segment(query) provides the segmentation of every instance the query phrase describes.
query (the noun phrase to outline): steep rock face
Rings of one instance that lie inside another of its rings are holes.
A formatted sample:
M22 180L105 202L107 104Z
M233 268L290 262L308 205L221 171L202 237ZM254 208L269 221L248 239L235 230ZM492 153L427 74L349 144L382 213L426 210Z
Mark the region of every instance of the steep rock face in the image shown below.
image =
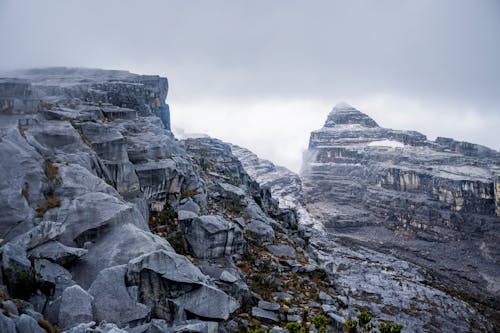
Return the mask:
M352 317L356 309L361 309L385 320L402 322L407 332L455 332L478 331L492 329L476 308L463 301L432 286L433 277L424 268L393 256L372 250L348 240L336 237L324 229L322 222L306 210L304 196L299 176L282 167L276 166L271 162L261 159L249 150L232 145L232 151L240 160L246 171L263 186L269 186L274 198L284 205L297 211L300 219L299 233L306 235L309 241L308 252L332 277L337 287L343 290L350 307L340 308L328 304L323 306L324 313L335 320ZM291 253L280 248L279 253ZM366 116L358 118L367 120ZM275 246L269 246L270 250Z
M2 107L0 115L1 192L2 196L0 223L0 249L4 274L0 274L0 283L12 296L29 300L37 318L45 318L66 328L82 323L86 325L94 318L110 320L121 326L144 324L151 319L149 308L156 309L158 298L144 298L141 293L148 284L141 280L125 284L128 263L136 258L161 251L174 252L168 241L150 232L148 224L150 215L162 210L167 204L176 212L183 193L197 192L190 199L200 212L206 211L206 192L189 156L169 130L168 107L165 103L167 80L156 76L141 76L122 71L53 68L10 73L20 78L1 78L0 83L0 98ZM201 291L184 296L178 303L178 323L186 319L185 310L197 317L209 318L212 314L203 312L208 308L218 321L226 318L239 306L231 297L208 281L201 286L220 298L216 306L208 306L199 300ZM78 290L80 295L86 295L88 287L95 297L85 296L85 308L71 308L71 291ZM114 304L116 312L106 313L107 297L121 297ZM105 290L104 284L113 279L124 283L113 290ZM197 268L183 256L179 256L193 269ZM164 317L169 327L174 318ZM114 266L122 268L112 276ZM127 311L137 313L123 317Z
M498 274L500 273L498 243L500 236L500 218L498 214L498 175L500 171L500 153L482 146L441 138L431 142L422 134L411 131L397 131L380 127L371 118L348 105L338 105L330 113L322 129L312 132L308 150L304 157L302 175L308 208L332 232L360 242L373 248L390 251L430 269L439 277L438 281L493 307L497 307L500 299Z
M166 79L155 76L141 76L121 71L53 68L23 71L11 74L19 78L1 78L0 151L1 184L0 221L0 304L11 309L0 314L1 322L20 333L27 333L34 320L47 319L39 323L48 331L55 331L49 322L63 326L66 332L241 332L251 328L272 329L264 318L251 315L268 311L270 303L277 331L282 331L289 314L296 320L305 314L309 320L322 311L318 296L320 290L331 298L336 294L327 277L304 250L306 240L297 234L296 210L280 207L268 188L263 188L249 176L229 146L219 140L208 138L177 141L164 120L168 110L164 101L167 88ZM276 300L273 293L281 293L296 298L293 309L285 310L287 296ZM15 302L7 303L10 296L17 298Z

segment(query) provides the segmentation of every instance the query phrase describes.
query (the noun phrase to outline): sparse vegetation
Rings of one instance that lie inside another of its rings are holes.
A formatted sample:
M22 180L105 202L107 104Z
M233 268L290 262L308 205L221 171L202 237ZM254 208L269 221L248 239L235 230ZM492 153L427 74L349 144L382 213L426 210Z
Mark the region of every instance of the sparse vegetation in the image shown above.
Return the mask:
M61 331L61 330L57 325L53 325L48 321L43 319L38 321L38 325L43 328L46 332L47 333L60 333Z
M194 197L195 196L200 193L195 190L181 190L181 199Z
M44 170L45 174L49 181L57 180L56 179L57 175L58 175L59 168L53 164L52 161L48 160L46 160L44 166Z
M262 329L260 328L251 329L253 328L248 328L247 331L247 333L265 333L267 332Z
M367 312L362 312L357 316L359 327L362 328L363 332L369 332L373 327L370 323L371 319L372 319L371 315Z
M60 199L56 197L50 196L45 197L45 202L36 208L36 217L41 218L43 217L46 212L50 209L58 207L60 207Z
M26 200L27 201L29 201L29 185L28 183L24 183L23 187L21 192L23 196Z
M403 327L403 325L398 323L388 322L384 323L382 323L379 325L379 329L380 333L399 333L402 331Z
M287 330L291 333L305 333L305 331L303 327L297 322L290 322L286 324L286 326Z
M326 326L328 322L328 318L320 313L313 318L313 323L319 333L326 333Z
M358 323L357 320L353 319L347 319L344 324L344 326L346 330L347 333L353 333L357 332L357 327Z

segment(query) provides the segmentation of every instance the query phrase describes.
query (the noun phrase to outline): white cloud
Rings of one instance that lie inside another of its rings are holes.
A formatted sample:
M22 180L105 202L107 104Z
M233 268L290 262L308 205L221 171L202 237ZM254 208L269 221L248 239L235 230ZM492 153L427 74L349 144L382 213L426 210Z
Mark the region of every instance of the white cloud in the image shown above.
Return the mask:
M170 98L172 125L189 133L203 133L250 149L261 157L287 167L297 173L300 169L303 151L307 149L310 132L321 128L330 110L341 99L329 101L305 99L264 99L258 102L245 100L194 101L178 100ZM500 122L500 114L490 113L490 119L482 114L469 109L459 109L433 104L422 104L410 99L391 95L377 95L365 99L346 101L373 118L383 127L420 131L432 140L437 136L446 136L461 140L483 144L496 149L500 149L500 143L495 140L495 128Z

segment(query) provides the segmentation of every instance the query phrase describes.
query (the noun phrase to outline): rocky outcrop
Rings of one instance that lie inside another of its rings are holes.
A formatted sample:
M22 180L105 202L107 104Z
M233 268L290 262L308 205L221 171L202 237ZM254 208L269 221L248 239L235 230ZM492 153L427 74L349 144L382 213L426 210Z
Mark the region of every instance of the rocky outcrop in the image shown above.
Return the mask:
M322 129L312 132L308 150L304 157L302 176L308 210L321 220L331 233L349 238L349 242L358 242L375 249L390 252L430 269L436 277L436 282L447 286L462 295L493 308L497 308L500 300L498 275L500 271L497 245L500 235L500 218L495 211L498 203L496 186L500 167L500 153L482 146L441 138L431 142L422 134L411 131L400 131L383 128L365 114L347 105L338 105L330 113Z
M385 320L403 321L406 326L416 330L431 321L427 315L417 320L383 312L380 308L385 304L405 309L411 305L397 301L397 282L375 284L385 300L377 306L361 300L352 302L357 290L344 276L335 283L341 264L334 260L356 256L351 253L337 252L338 258L324 248L343 248L340 244L331 242L326 235L297 222L315 221L307 211L299 177L286 170L261 162L252 153L208 137L178 141L170 131L168 108L166 102L167 80L156 76L141 76L122 71L53 68L17 72L0 80L0 165L1 169L0 236L1 267L0 282L0 327L7 332L25 333L42 327L46 332L56 332L55 324L69 333L220 332L240 332L258 328L280 333L291 320L304 327L321 313L331 319L324 324L330 329L369 306L374 315L374 326ZM457 308L459 320L475 320L478 327L493 331L482 316L443 293L438 305ZM407 280L415 285L407 295L437 295L431 286L426 293L412 271ZM450 322L451 314L432 316L442 326ZM356 274L375 275L379 265L369 269L351 271ZM409 267L395 265L389 260L386 267L397 266L396 276ZM455 325L459 332L471 326ZM418 311L429 310L422 304Z
M473 306L433 285L438 282L426 269L391 255L369 249L350 239L339 238L324 229L322 221L306 211L300 178L289 171L283 172L281 168L268 161L259 159L258 156L245 149L232 146L233 151L241 160L244 168L257 180L268 186L276 199L299 212L300 220L299 232L308 238L308 253L331 275L337 289L343 292L334 299L326 294L318 294L322 304L322 311L333 321L342 324L347 319L353 317L356 309L361 309L389 321L398 321L404 324L404 331L415 332L454 332L492 330L491 326ZM268 245L268 250L282 257L294 258L296 254L294 250L287 246ZM373 121L366 120L366 116L359 116L364 122L373 125ZM291 184L288 174L292 174L292 179L300 179ZM260 314L261 310L255 310Z

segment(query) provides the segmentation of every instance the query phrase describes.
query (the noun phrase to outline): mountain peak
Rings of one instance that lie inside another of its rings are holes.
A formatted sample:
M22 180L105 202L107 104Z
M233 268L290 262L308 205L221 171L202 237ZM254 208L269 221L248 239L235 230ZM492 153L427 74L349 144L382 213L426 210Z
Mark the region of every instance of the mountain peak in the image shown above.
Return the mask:
M379 127L378 125L372 118L358 110L352 106L344 102L339 102L341 103L336 104L330 113L325 123L324 127L334 127L338 125L357 124L368 128Z

